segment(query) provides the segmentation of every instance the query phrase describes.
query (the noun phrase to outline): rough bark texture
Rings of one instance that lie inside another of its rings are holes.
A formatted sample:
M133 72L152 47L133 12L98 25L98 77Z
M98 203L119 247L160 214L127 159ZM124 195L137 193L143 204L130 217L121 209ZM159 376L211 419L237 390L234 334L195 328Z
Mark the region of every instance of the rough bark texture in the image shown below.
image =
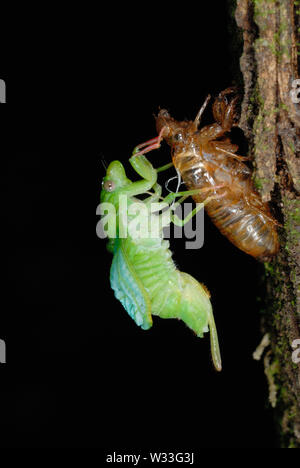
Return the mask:
M275 410L280 429L282 447L300 448L300 365L292 362L293 341L300 338L300 271L300 159L300 104L292 101L291 92L294 80L298 78L299 54L296 48L299 42L300 20L300 1L288 0L238 0L229 2L230 8L235 10L236 29L232 39L238 41L241 33L243 37L243 52L239 62L244 82L244 95L240 125L249 142L250 153L254 163L254 179L264 201L271 201L275 214L283 226L280 230L281 251L272 263L265 264L266 272L267 306L263 314L262 332L269 334L263 343L265 370L270 389L270 401Z

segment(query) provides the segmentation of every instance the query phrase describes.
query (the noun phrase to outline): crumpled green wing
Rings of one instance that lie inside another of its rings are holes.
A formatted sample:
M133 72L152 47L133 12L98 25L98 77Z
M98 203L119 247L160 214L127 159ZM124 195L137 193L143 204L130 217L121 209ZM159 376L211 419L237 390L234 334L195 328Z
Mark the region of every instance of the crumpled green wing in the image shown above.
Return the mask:
M136 323L140 327L145 330L149 329L152 325L151 304L148 294L139 278L138 278L133 266L122 246L122 241L119 240L118 245L116 246L110 274L110 280L112 289L114 290L115 296L122 304L129 315Z

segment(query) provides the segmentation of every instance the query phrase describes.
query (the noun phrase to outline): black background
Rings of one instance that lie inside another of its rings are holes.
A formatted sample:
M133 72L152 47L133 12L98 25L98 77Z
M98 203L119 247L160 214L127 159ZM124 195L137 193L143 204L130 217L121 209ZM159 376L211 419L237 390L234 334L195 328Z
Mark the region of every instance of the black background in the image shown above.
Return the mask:
M104 456L111 451L132 452L176 449L185 451L206 448L269 448L277 446L262 363L253 362L252 354L261 339L260 324L262 266L231 245L206 218L204 247L198 251L184 250L184 240L170 241L177 266L207 285L211 293L222 353L224 369L220 375L215 372L211 362L208 337L202 340L196 338L182 322L154 318L154 328L146 332L138 328L115 299L109 283L110 254L106 251L105 242L95 236L95 209L98 204L103 170L101 159L125 161L129 176L134 176L126 161L135 145L155 136L154 113L164 106L178 119L193 118L208 93L215 95L233 82L225 2L202 2L199 11L175 7L165 15L154 5L137 20L118 7L114 14L101 14L95 27L76 25L74 35L65 37L61 44L36 45L34 59L21 52L15 60L7 58L0 76L7 84L7 104L0 107L4 197L3 222L10 227L10 235L3 241L4 255L8 256L8 285L3 288L0 337L7 343L7 365L1 365L1 446L12 447L100 447ZM168 148L164 144L162 149L149 155L153 164L158 167L169 160ZM245 151L246 145L238 132L236 137ZM207 112L203 122L209 122L212 116Z

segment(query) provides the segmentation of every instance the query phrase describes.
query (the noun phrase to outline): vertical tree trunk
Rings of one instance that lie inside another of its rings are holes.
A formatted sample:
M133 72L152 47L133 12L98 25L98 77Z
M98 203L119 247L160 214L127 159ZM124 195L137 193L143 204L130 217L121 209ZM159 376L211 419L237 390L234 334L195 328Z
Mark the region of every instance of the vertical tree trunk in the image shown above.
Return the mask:
M266 347L264 356L265 370L270 385L270 401L276 412L282 438L282 446L300 448L300 364L292 361L293 342L300 338L299 326L300 322L300 203L299 199L300 187L300 106L298 102L295 81L298 77L298 63L299 55L297 49L300 27L300 1L288 0L238 0L229 2L232 9L235 5L235 16L237 27L233 38L235 42L242 32L243 40L243 51L240 61L240 67L244 82L244 95L240 124L249 142L255 168L254 179L264 201L272 201L277 217L283 224L281 231L281 252L271 263L265 264L266 272L267 307L263 315L262 331L268 334L263 343Z

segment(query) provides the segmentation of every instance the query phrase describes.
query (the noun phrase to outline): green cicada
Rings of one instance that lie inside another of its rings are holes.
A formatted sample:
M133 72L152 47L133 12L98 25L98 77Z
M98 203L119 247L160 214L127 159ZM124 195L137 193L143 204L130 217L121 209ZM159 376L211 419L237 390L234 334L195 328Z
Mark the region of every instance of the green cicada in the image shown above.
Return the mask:
M215 368L221 371L221 359L217 333L208 290L190 275L179 271L174 264L168 241L163 238L163 228L171 223L182 226L199 210L203 208L203 204L199 204L186 218L180 219L174 212L174 199L181 196L179 203L198 191L171 193L162 199L162 188L157 182L158 174L163 168L156 170L137 147L129 161L142 180L133 182L127 178L123 165L118 161L113 161L108 168L102 184L101 199L102 215L108 206L113 208L105 218L111 225L107 232L109 240L108 249L113 255L110 277L111 286L117 298L137 325L146 330L152 326L152 315L164 318L175 318L183 320L199 337L203 337L204 333L210 331L212 356ZM132 227L137 219L138 210L140 235L133 235ZM150 195L142 200L136 197L146 194ZM133 205L139 209L133 210ZM168 206L167 210L160 212Z

